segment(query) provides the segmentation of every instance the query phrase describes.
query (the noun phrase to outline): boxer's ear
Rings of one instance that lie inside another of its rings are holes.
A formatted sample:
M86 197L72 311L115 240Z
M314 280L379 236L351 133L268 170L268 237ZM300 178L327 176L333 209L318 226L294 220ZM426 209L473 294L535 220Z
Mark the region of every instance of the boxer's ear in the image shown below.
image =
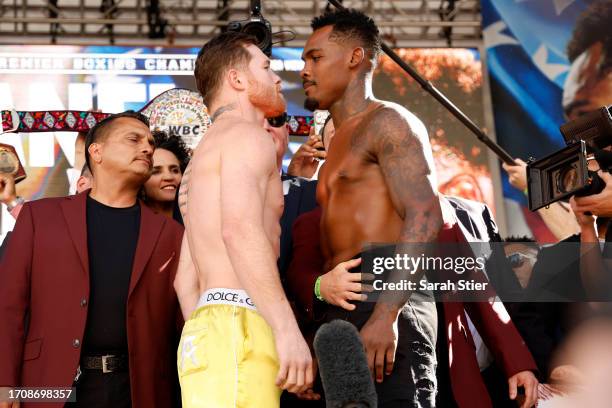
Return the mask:
M242 90L246 89L246 79L243 73L236 69L230 69L227 73L227 78L229 83L232 88L242 91Z
M354 49L353 49L349 63L349 68L354 68L358 66L362 63L365 58L365 51L363 47L358 47Z

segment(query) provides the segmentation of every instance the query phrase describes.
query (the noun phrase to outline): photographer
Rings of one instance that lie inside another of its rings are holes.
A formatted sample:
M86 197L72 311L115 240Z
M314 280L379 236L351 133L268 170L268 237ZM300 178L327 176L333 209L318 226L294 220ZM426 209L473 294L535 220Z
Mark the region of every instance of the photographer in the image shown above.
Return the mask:
M570 121L598 107L612 104L612 41L609 34L609 28L612 21L612 3L608 1L596 1L579 18L567 48L567 52L571 65L564 87L563 98L563 106L565 115ZM604 190L598 194L587 197L575 198L575 211L589 212L597 216L612 217L612 176L605 172L600 171L599 175L605 182L606 186Z
M612 104L612 42L609 35L609 28L612 23L612 1L594 1L579 17L567 47L567 56L571 64L563 89L562 103L564 114L567 120L573 120L599 107ZM581 228L575 221L566 203L553 203L547 208L543 208L537 211L551 231L560 240L579 232ZM606 188L600 194L576 199L576 210L584 212L590 212L598 216L612 216L612 176L606 174L601 176L606 183ZM526 163L516 158L516 166L502 165L508 173L510 184L523 192L527 188Z

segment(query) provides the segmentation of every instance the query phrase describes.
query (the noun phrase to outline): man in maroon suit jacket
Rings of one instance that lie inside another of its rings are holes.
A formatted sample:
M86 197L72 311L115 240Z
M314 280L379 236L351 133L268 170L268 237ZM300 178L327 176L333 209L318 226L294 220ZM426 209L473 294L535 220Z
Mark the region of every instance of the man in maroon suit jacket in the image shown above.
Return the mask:
M443 302L446 346L440 349L448 351L449 371L454 402L460 407L488 408L493 405L482 378L475 352L475 344L469 329L465 313L466 311L508 380L516 381L515 375L537 369L533 358L512 322L503 318L507 314L501 302L494 303L484 302ZM302 315L302 325L308 327L324 312L325 305L315 299L313 288L316 280L321 275L324 261L319 244L319 229L321 210L318 208L299 217L293 226L293 257L287 273L287 282L289 293L296 301ZM454 214L461 215L459 209L453 209L444 197L441 202L445 223L438 239L439 242L467 242L465 235L471 233L462 229Z
M133 114L116 117L105 124L90 144L88 152L94 179L92 189L75 196L37 200L25 204L18 219L5 255L0 264L0 319L2 326L0 337L0 387L77 387L77 404L100 407L171 407L175 405L175 344L178 334L177 318L180 314L173 286L180 250L182 227L172 220L154 213L136 199L139 188L150 174L153 148L151 135L145 118ZM99 353L117 345L125 347L126 355L103 359ZM42 405L22 402L21 408ZM128 220L127 225L112 224L117 220ZM59 402L42 406L61 407L65 404ZM116 276L117 270L127 271L123 276ZM11 407L11 403L0 403L0 407ZM113 389L105 389L103 384L110 384ZM135 238L127 241L125 235Z

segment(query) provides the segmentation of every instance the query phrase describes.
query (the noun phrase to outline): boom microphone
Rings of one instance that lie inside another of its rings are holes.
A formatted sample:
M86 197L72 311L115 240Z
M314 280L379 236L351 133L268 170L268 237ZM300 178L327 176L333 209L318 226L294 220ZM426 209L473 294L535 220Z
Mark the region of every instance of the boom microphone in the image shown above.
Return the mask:
M377 396L371 372L368 367L364 348L357 330L353 324L342 320L335 320L321 326L317 332L314 341L314 347L318 362L319 370L324 390L327 408L377 408Z

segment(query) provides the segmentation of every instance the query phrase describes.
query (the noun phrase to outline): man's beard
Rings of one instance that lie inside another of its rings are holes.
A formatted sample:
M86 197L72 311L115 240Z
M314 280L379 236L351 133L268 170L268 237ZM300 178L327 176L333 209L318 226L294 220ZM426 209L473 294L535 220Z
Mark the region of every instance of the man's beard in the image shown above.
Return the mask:
M286 109L286 103L278 85L274 85L268 86L253 78L248 79L249 87L248 94L249 100L254 107L262 111L266 118L270 118L282 115Z
M304 102L304 108L312 112L313 112L319 108L319 102L317 99L309 97L306 97L305 101Z

